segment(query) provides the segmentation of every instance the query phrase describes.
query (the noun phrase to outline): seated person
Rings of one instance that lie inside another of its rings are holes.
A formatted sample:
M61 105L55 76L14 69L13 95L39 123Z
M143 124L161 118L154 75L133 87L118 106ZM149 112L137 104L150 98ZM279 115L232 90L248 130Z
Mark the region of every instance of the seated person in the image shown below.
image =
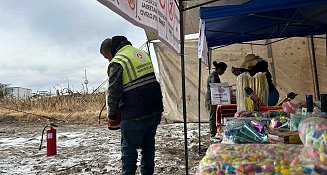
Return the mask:
M275 106L277 103L279 99L279 93L274 85L272 81L272 76L268 69L268 62L257 56L253 54L248 54L247 56L246 54L245 60L240 67L241 68L236 68L232 67L232 73L237 76L244 72L249 72L251 76L254 76L256 73L261 72L265 73L266 75L267 80L269 88L268 106Z

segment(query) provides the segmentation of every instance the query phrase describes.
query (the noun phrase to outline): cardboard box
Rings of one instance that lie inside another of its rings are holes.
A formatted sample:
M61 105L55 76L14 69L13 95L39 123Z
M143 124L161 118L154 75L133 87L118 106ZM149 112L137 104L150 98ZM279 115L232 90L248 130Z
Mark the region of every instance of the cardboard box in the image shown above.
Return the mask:
M228 83L210 83L211 97L211 101L212 105L223 104L231 104L231 94L230 85L229 87Z
M280 131L273 134L268 134L268 139L270 143L279 144L277 143L292 144L302 144L301 140L297 131L286 131L280 132Z

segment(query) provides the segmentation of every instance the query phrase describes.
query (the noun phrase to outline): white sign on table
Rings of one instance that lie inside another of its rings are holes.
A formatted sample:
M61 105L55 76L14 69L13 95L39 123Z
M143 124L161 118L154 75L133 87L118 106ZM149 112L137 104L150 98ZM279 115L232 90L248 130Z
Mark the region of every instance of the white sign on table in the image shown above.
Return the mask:
M177 53L180 54L180 15L178 7L174 0L97 0L102 4L135 25L158 34L158 38L164 43Z
M225 83L210 83L211 97L211 103L212 105L223 104L231 104L231 92L230 87L227 82Z

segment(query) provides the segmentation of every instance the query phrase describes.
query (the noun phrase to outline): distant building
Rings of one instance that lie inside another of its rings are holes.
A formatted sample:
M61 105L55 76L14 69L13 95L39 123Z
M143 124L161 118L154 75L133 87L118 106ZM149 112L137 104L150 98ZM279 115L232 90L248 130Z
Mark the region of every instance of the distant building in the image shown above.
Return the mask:
M39 90L36 92L37 93L33 95L37 96L51 96L51 92L44 90Z
M19 99L21 99L28 98L32 96L32 90L27 88L17 87L9 87L10 91L10 95L8 96L13 97Z

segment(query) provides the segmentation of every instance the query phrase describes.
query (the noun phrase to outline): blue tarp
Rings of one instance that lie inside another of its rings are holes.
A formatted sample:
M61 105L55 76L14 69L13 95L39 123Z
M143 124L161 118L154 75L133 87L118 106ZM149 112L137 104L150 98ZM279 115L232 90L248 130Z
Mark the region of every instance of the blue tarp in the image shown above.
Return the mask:
M205 21L205 33L208 47L227 45L249 41L278 38L285 38L289 37L313 35L325 34L327 30L327 0L252 0L240 5L223 6L201 7L200 10L200 18Z

